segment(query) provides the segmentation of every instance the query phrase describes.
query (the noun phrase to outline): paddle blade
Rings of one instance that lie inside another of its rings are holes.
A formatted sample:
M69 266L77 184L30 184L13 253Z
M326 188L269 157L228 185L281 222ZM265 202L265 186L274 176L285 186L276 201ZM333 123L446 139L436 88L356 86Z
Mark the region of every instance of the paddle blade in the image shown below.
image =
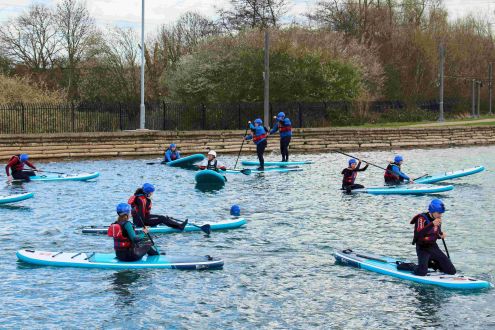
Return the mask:
M244 169L240 171L242 174L246 175L250 175L252 173L251 169Z
M210 224L207 224L200 226L200 229L204 232L209 236L211 232L211 226Z

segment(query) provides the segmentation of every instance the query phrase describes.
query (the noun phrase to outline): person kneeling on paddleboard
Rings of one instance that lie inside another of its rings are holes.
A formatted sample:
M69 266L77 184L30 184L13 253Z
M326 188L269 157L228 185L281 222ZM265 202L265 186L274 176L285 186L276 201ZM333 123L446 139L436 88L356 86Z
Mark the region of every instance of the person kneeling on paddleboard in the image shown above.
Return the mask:
M280 149L282 157L282 162L288 162L289 158L289 145L291 140L292 134L292 127L290 119L286 117L284 112L280 112L274 119L276 119L276 122L273 127L268 134L273 134L279 130L280 132Z
M261 124L263 124L262 120L259 118L254 121L254 125L249 121L248 123L251 130L252 134L248 135L243 138L245 140L250 140L252 139L256 146L257 154L260 165L257 170L264 170L264 153L267 146L267 129Z
M177 149L177 148L176 144L172 143L166 151L164 156L164 160L163 163L167 163L172 161L177 160L181 158L180 153Z
M167 216L151 214L152 201L151 200L152 195L156 188L151 183L145 183L142 187L137 189L133 196L129 198L128 202L132 207L132 212L133 222L137 227L150 226L154 227L162 224L183 231L189 221L187 219L181 223L174 220Z
M124 261L139 261L145 254L152 255L160 255L151 241L146 240L144 235L149 233L147 227L143 227L144 234L138 234L135 231L134 227L129 220L129 217L131 213L131 206L126 203L121 203L117 205L116 210L118 217L117 221L110 225L106 235L114 238L114 247L117 259Z
M365 164L367 165L363 168L360 168L361 164L361 161L357 162L356 159L350 159L348 163L349 167L344 169L342 172L343 178L342 186L342 190L346 190L347 193L349 193L354 189L359 189L364 188L364 186L359 184L355 184L355 180L357 176L358 172L364 171L368 168L369 164Z
M202 170L208 169L206 170L212 170L217 172L221 170L224 171L226 170L226 166L221 163L216 159L217 155L217 154L214 150L210 150L207 155L207 159L203 161L200 165L196 166Z
M412 244L416 244L416 250L418 258L418 264L414 271L414 275L423 276L427 275L429 265L430 266L444 273L452 275L456 274L456 269L448 257L441 251L436 242L439 238L443 240L447 235L441 229L442 219L442 215L445 211L444 203L438 199L433 199L428 208L428 212L422 213L415 216L410 223L415 225L414 232L414 236Z
M407 180L410 184L415 182L406 175L406 174L401 171L401 166L403 162L403 157L400 155L396 155L393 162L390 163L387 167L384 175L385 183L391 185L396 185L403 184Z
M25 154L18 154L20 155L15 155L11 157L8 163L5 168L9 183L14 179L19 180L30 181L30 177L36 175L34 171L28 171L24 170L24 165L28 166L34 170L41 172L43 171L37 169L29 160L29 155ZM12 174L13 175L9 174L11 169Z

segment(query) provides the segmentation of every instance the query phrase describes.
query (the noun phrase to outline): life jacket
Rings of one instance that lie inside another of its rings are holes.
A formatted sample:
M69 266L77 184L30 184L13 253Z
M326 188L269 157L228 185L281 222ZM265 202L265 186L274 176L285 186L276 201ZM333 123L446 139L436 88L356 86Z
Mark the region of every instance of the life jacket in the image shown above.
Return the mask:
M418 235L418 228L420 220L424 220L423 228L430 224L432 221L428 215L428 213L422 213L417 215L412 219L410 223L415 225L414 230L414 237L412 243L414 246L416 243L425 244L430 244L435 243L438 238L439 231L440 231L439 227L432 226L428 229L426 233L420 241Z
M171 153L170 154L170 158L172 161L177 159L178 155L177 154L177 150L175 151L171 151L173 150L169 149Z
M207 164L206 169L210 170L217 171L217 163L218 163L216 159L215 159L211 161L209 160L208 159Z
M256 144L260 141L267 138L268 134L267 136L267 130L264 126L263 128L264 129L264 133L259 135L255 135L254 133L256 133L253 131L253 142Z
M107 234L107 236L112 237L113 237L114 241L114 248L117 250L122 250L129 249L132 245L132 241L128 238L128 234L124 228L124 226L128 220L121 222L117 221L111 224L108 229Z
M401 176L394 174L393 170L393 166L395 165L399 167L399 171L401 167L394 163L387 165L387 167L384 176L385 182L402 182L405 180Z
M12 156L9 160L9 164L12 160L17 160L17 162L12 166L12 170L15 171L22 171L24 168L24 164L20 159L20 155L14 155L16 156Z
M349 185L353 185L357 176L357 172L358 171L346 169L349 170L345 172L343 179L343 185L347 186ZM347 174L350 172L352 174Z
M284 121L279 121L278 126L279 124L279 131L282 133L287 132L291 132L292 130L292 125L286 125L285 126Z
M147 219L150 215L152 205L152 201L143 194L135 194L129 198L128 203L129 204L130 204L132 208L132 213L131 211L133 218L134 218L138 216L139 209L136 200L140 200L143 206L144 215L144 219L141 220Z

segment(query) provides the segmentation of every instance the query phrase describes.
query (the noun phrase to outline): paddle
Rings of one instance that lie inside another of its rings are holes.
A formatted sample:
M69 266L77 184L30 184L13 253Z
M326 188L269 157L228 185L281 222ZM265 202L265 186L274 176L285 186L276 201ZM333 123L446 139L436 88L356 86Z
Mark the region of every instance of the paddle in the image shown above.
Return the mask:
M188 224L195 227L200 229L201 231L205 232L205 234L209 236L211 232L211 226L210 224L206 224L201 226L188 222ZM183 223L184 221L170 217L170 219L171 219L175 221Z
M245 142L245 140L243 137L243 140L239 151L238 156L236 160L235 167L234 165L234 170L235 170L238 163L239 158L242 151L243 146ZM249 126L247 126L245 132L243 136L244 137L247 135L247 132L249 128Z
M229 169L227 170L232 171L239 172L245 175L250 175L252 172L252 170L250 169L234 170L236 169Z
M347 156L351 158L358 159L356 160L361 161L378 168L386 171L393 174L397 174L396 173L392 171L380 166L361 159L351 155L345 153L337 150L333 150L334 152L339 153L343 155ZM417 178L412 180L413 181L418 180L416 179L422 178L426 176L428 176L428 173Z
M152 244L155 248L158 253L160 253L157 246L155 244L150 234L148 233L150 232L146 232L146 234ZM140 221L143 228L144 229L146 227L142 218L139 214L137 217L137 219L138 217Z
M150 165L161 164L167 164L163 161L159 162L147 162L146 165Z
M448 248L447 248L445 240L442 238L442 240L446 253L448 258L450 259L450 254L449 256Z

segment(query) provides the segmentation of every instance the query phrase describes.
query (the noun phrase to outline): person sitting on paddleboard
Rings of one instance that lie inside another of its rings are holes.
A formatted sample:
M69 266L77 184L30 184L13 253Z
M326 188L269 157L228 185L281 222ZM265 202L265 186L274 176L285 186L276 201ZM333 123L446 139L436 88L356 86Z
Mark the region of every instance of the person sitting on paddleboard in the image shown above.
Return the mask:
M264 153L267 146L267 129L263 125L263 121L259 118L254 121L254 125L249 121L248 123L251 130L252 134L245 136L243 140L250 140L252 139L256 146L257 154L259 161L260 165L257 170L264 170Z
M400 155L396 155L393 162L388 165L384 174L385 183L391 185L396 185L403 184L407 180L410 184L415 182L406 175L406 174L401 171L401 166L403 162L403 157Z
M443 202L438 199L433 199L428 208L428 212L422 213L415 216L410 223L415 225L414 232L414 236L412 244L416 244L416 250L418 258L418 264L414 271L414 275L423 276L427 275L429 265L433 262L436 268L438 268L441 272L452 275L456 274L456 269L448 257L441 251L436 242L438 238L443 239L447 236L441 229L442 219L442 215L446 210Z
M280 112L274 119L276 119L276 122L273 127L268 134L273 134L278 131L280 131L280 149L282 157L282 162L288 162L289 158L289 145L291 140L292 134L292 127L290 119L286 117L284 112Z
M26 165L35 170L39 172L43 172L37 169L36 166L29 162L29 155L25 154L19 154L11 157L8 163L5 168L9 183L14 179L19 180L30 181L30 177L36 175L34 171L25 171L24 166ZM11 170L12 174L9 174Z
M164 157L164 163L167 163L181 158L180 153L177 149L177 145L172 143L166 151Z
M128 202L132 207L132 212L133 222L137 227L150 226L154 227L162 224L183 231L189 221L187 219L181 223L174 220L167 216L151 214L152 201L151 200L152 195L156 188L151 183L145 183L142 187L137 189L133 196L129 198Z
M124 261L139 261L145 254L152 255L158 255L159 253L150 241L146 240L144 234L148 234L148 228L146 227L142 228L144 233L137 234L134 227L129 220L129 217L131 213L131 206L126 203L121 203L117 205L116 210L118 217L117 221L111 224L107 232L108 236L113 237L114 241L114 247L117 259Z
M359 189L364 188L364 186L359 184L355 184L355 180L357 176L358 172L364 171L368 168L369 164L366 164L364 168L360 169L361 163L361 161L357 162L356 159L350 159L348 163L349 167L344 169L342 172L343 178L342 186L342 190L346 190L347 193L349 193L354 189Z
M211 150L208 153L207 158L200 165L196 165L202 170L206 170L204 169L212 170L217 172L221 170L224 171L226 170L226 166L221 163L216 159L217 155L215 151Z

